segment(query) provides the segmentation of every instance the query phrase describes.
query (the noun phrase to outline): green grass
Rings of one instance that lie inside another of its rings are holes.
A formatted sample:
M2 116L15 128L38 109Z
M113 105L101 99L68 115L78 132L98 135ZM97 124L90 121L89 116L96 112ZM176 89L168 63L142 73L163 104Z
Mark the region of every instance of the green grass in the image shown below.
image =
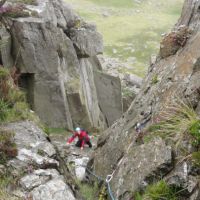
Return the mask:
M32 5L37 5L37 1L35 0L13 0L10 2L21 3Z
M95 23L99 32L102 33L104 40L105 54L109 56L118 58L124 62L128 62L132 68L124 71L124 72L133 73L144 76L148 66L150 57L153 54L157 54L162 33L169 32L180 16L183 0L162 0L158 1L154 0L149 0L141 1L140 4L133 0L64 0L74 6L76 11L87 21L91 21ZM130 61L130 57L135 57L134 62ZM102 16L104 13L108 13L107 17Z
M180 188L176 188L168 186L167 183L163 180L161 180L156 183L155 183L148 185L144 192L142 194L138 192L134 195L134 199L137 200L177 200L181 198L179 198Z
M154 184L148 186L143 197L143 199L157 200L175 200L177 199L175 191L168 186L165 181L162 180Z
M117 7L121 8L124 7L129 7L134 5L133 2L133 0L122 0L124 1L120 0L107 0L109 1L103 0L89 0L89 1L99 5L102 6Z
M87 183L82 183L79 181L77 181L78 187L79 185L81 195L82 195L85 200L92 200L97 199L98 191L98 184L96 182L92 185L86 184ZM104 200L103 198L102 200Z
M164 110L160 112L158 116L154 118L155 123L149 127L147 131L149 133L145 136L144 140L147 142L151 140L153 138L158 136L163 138L164 139L169 139L171 140L178 146L185 136L189 136L191 144L199 148L200 144L200 123L199 118L195 111L189 102L185 102L175 97L173 97L177 99L173 102L170 102L164 106Z
M24 198L20 198L10 194L10 192L8 192L8 186L12 184L14 186L16 186L18 183L17 178L13 178L10 173L6 170L4 174L0 174L0 199L3 200L21 200Z
M17 148L15 143L14 142L14 133L12 132L1 129L0 130L0 164L6 164L8 160L13 158L17 156Z
M22 120L26 120L28 119L37 122L38 120L34 113L30 112L30 109L28 104L26 101L26 94L22 91L15 85L13 80L8 69L3 67L0 67L0 125L1 123L12 122Z
M196 152L193 152L192 155L192 162L194 166L200 168L200 151Z
M64 135L69 134L67 130L64 128L51 128L47 126L44 126L43 128L44 132L48 134L48 135L53 134L59 134Z

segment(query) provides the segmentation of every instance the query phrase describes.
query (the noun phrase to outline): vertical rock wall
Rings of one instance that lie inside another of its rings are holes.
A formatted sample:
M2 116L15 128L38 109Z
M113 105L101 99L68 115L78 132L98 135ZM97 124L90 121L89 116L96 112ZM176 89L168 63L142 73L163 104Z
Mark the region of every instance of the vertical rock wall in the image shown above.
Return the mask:
M2 64L8 67L12 66L11 60L15 60L16 65L20 70L22 75L21 78L22 85L27 91L31 103L31 107L48 126L53 127L67 127L72 128L75 126L81 126L88 129L94 128L103 129L109 126L122 114L120 82L114 79L113 80L120 90L116 90L111 83L107 83L110 89L109 93L112 94L108 104L103 103L106 106L110 105L115 96L119 96L118 101L117 115L109 116L104 113L105 108L100 108L98 92L96 88L97 84L95 81L94 70L101 70L101 66L96 56L103 52L103 47L102 36L96 30L95 26L85 23L66 6L62 1L51 0L38 0L38 6L27 6L29 10L35 11L37 14L31 17L11 19L8 20L9 33L2 27L1 35L8 35L12 40L12 44L7 44L6 47L1 48ZM23 79L24 77L28 78L31 77L31 91ZM103 83L99 82L98 86Z

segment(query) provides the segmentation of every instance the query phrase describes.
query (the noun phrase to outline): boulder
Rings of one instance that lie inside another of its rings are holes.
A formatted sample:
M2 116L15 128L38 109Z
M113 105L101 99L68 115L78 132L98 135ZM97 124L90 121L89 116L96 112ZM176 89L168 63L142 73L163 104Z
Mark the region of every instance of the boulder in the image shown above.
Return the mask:
M76 199L73 194L70 188L66 185L62 179L59 178L48 181L46 184L40 185L40 186L33 189L31 193L32 198L35 200L47 200L45 199L52 200L76 200Z
M52 167L53 168L57 168L59 165L58 161L57 161L53 159L51 159L45 156L45 157L31 151L32 150L24 149L25 148L18 150L18 154L17 159L21 161L29 164L36 165L39 167L44 168Z
M79 58L84 57L91 57L103 53L103 43L102 36L97 32L90 27L86 29L85 27L78 27L80 28L75 28L70 30L70 39L72 40L78 56Z
M135 87L140 88L142 84L142 80L144 80L142 78L136 75L132 74L125 74L124 78L126 83L129 85L133 86L137 86Z

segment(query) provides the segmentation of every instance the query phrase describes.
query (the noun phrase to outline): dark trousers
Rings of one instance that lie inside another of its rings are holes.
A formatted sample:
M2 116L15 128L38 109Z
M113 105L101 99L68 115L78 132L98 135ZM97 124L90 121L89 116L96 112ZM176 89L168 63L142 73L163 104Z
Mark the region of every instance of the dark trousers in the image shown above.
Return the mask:
M82 141L84 140L78 140L75 146L77 147L81 147ZM92 145L90 141L85 141L85 142L91 149Z

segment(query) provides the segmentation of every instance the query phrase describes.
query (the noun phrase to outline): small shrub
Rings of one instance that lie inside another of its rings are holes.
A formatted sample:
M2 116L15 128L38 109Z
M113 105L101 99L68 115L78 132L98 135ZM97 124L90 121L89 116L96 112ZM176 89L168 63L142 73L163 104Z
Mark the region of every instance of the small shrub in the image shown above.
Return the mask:
M15 143L14 142L14 133L9 131L3 130L1 128L0 133L0 164L5 164L8 160L17 156L17 148Z
M26 10L25 6L21 4L16 4L18 5L9 5L0 7L0 15L6 17L17 18L22 17L26 17L30 16L29 12L27 11Z
M8 96L10 86L9 85L9 77L10 79L9 71L8 69L1 67L0 68L0 99L4 99L7 98L7 94Z
M122 89L122 93L123 97L133 97L134 95L130 88L126 88L128 87Z
M10 74L9 75L9 70L7 68L1 67L0 68L0 80L4 81L7 80Z
M0 199L3 200L21 200L23 199L10 194L8 190L8 186L12 185L15 186L19 183L18 182L17 178L13 178L13 177L9 171L7 170L6 169L5 173L0 175Z
M16 102L13 107L12 110L11 108L8 114L8 121L15 121L29 119L29 118L31 114L29 110L28 104L24 102Z
M98 183L97 185L96 181L94 185L90 185L85 183L80 183L82 182L77 181L77 183L80 189L80 193L81 193L84 199L91 200L98 199ZM104 200L103 198L102 200Z
M2 100L0 100L0 122L5 121L7 119L9 110L8 104Z
M8 122L21 120L28 119L38 122L38 121L33 113L31 113L28 105L26 102L26 97L25 93L18 88L14 81L15 78L16 80L16 77L13 72L17 70L15 68L10 71L6 68L0 67L0 122Z
M159 79L158 80L158 75L154 75L152 78L151 83L153 85L157 83L158 83Z
M195 167L200 167L200 152L193 152L192 155L192 162Z
M42 156L45 156L46 154L42 149L38 149L37 151L37 155L38 154Z
M26 100L26 96L24 92L20 90L16 87L14 88L10 88L6 101L10 104L8 105L12 105L11 106L15 105L16 102L25 102Z
M21 3L31 5L38 5L37 1L35 0L16 0L13 2L17 3Z
M134 196L134 200L143 200L142 196L138 191Z
M158 122L149 127L148 131L151 133L146 137L155 136L159 136L165 139L167 138L174 139L172 140L178 144L183 138L186 134L189 135L193 135L192 143L195 140L200 140L197 129L198 129L198 124L197 122L199 121L198 116L192 107L188 102L188 104L180 100L178 100L175 102L169 103L169 105L165 106L165 110L160 113L160 120L156 120Z
M177 199L176 194L173 189L168 186L165 181L162 180L154 184L148 186L143 196L143 199L158 200L162 200L160 199L167 200L175 200Z

